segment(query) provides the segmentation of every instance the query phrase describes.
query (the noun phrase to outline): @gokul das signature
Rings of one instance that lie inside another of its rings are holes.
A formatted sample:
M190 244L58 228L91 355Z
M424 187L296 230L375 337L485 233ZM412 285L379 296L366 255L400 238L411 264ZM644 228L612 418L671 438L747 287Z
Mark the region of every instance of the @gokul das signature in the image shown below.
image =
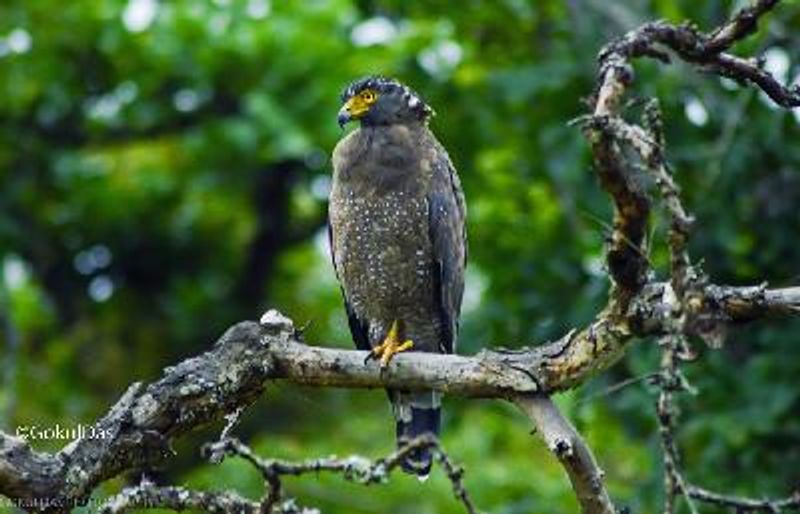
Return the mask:
M16 436L21 439L28 441L45 440L64 440L87 439L104 439L113 437L113 430L101 428L93 425L86 425L80 424L73 426L66 426L56 423L55 425L49 426L27 425L21 425L16 428Z

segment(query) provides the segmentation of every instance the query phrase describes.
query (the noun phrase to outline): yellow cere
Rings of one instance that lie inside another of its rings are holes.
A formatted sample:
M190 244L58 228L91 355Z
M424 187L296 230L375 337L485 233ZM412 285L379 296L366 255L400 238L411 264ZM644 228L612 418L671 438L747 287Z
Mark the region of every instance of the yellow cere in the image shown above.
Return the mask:
M374 104L378 97L378 95L376 91L372 89L365 89L352 97L346 102L344 107L353 118L357 118L367 113L372 105Z

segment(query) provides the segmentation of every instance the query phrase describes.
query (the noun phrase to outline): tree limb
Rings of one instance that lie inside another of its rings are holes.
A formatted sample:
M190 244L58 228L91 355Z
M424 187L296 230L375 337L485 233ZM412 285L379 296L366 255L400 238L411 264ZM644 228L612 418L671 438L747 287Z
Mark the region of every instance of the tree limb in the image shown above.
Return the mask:
M137 508L169 508L175 510L195 509L210 512L232 512L268 514L319 514L318 510L299 507L293 498L284 499L282 492L282 477L325 472L339 474L346 480L366 485L386 483L392 472L399 468L402 461L411 452L421 449L430 449L441 464L452 483L455 496L463 505L468 514L479 514L463 484L463 469L452 462L435 437L427 434L410 441L387 456L373 461L360 456L319 458L298 462L274 459L264 459L254 454L250 448L237 440L228 438L204 446L202 451L209 460L218 465L227 456L241 457L259 471L267 484L267 492L260 502L255 502L226 491L218 493L195 491L179 487L158 487L147 481L133 488L129 488L105 501L99 508L99 514L117 514Z
M758 20L778 4L780 0L759 0L739 11L728 21L707 35L690 24L675 25L664 21L658 21L645 24L606 46L600 53L600 84L597 97L595 115L600 116L615 113L625 89L633 81L633 72L629 60L642 57L653 58L663 62L670 62L666 50L674 52L681 60L696 65L709 72L756 86L782 107L791 108L800 106L800 85L788 86L779 83L763 66L763 62L758 59L746 59L725 52L731 45L755 32Z
M765 512L769 513L780 512L784 509L796 509L800 508L800 490L794 492L791 496L784 498L750 498L732 495L725 495L692 485L689 485L687 491L688 495L700 501L718 506L736 509L736 513L757 512Z
M141 508L165 508L177 511L190 509L208 512L234 512L242 514L261 514L260 505L256 502L247 499L229 491L215 492L196 491L180 487L160 487L150 482L146 482L135 487L128 488L106 501L99 510L99 514L119 514ZM298 514L312 514L316 511L303 509L294 511Z
M561 462L568 475L584 514L612 514L616 512L609 496L603 485L604 474L597 464L588 446L567 419L564 418L548 396L537 394L515 396L514 401L525 414L531 419L548 448Z
M159 461L170 454L169 440L251 404L263 391L268 380L282 379L306 385L369 388L431 389L453 394L507 399L536 392L549 394L572 387L613 362L633 335L659 334L664 330L664 312L670 312L668 284L645 288L634 300L629 314L620 327L602 315L584 330L571 333L552 343L516 351L484 351L472 357L408 352L397 356L383 373L377 364L364 365L366 352L307 346L289 319L272 310L262 318L262 323L242 322L228 329L210 351L165 369L162 378L148 385L133 384L107 415L94 424L95 432L105 437L79 439L53 455L34 451L25 441L0 432L0 493L22 504L45 498L56 504L76 504L84 501L98 484L124 471ZM742 319L743 313L752 316L779 313L797 313L799 296L797 290L768 290L761 288L712 288L708 302L709 312L722 319Z

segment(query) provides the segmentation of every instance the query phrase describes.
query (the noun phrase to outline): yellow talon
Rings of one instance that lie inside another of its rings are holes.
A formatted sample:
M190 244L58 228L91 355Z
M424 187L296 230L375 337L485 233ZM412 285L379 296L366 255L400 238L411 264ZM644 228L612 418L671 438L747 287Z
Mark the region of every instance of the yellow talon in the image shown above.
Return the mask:
M392 324L383 342L373 348L370 356L373 358L380 358L380 364L381 368L387 367L390 361L396 354L413 348L414 343L410 340L401 341L400 332L400 325L397 319Z

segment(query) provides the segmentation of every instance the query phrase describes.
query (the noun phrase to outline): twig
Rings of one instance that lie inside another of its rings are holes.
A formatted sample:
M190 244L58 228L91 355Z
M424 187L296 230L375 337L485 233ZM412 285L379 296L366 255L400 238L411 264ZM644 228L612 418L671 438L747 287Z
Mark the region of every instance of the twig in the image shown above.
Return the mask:
M576 405L581 405L596 399L609 396L626 388L643 382L653 382L660 374L656 372L652 372L645 374L629 378L616 383L598 392L580 398L576 403Z
M659 382L660 390L656 405L656 409L664 462L665 499L664 514L671 514L675 511L675 494L681 494L685 499L690 511L694 514L698 512L693 500L735 509L737 513L752 512L761 512L778 513L783 509L800 508L800 490L795 491L791 496L784 498L766 498L758 499L717 493L691 483L683 475L681 470L679 452L675 437L676 415L673 393L691 390L680 372L678 354L680 350L681 342L679 338L669 336L662 341L662 360Z
M694 222L693 217L688 214L681 201L680 194L680 189L673 179L664 156L665 148L665 140L663 130L663 120L658 100L651 100L646 105L643 119L647 132L654 143L650 148L650 153L641 155L647 162L647 168L654 178L670 218L670 225L668 238L671 268L670 274L672 286L681 304L687 291L696 285L697 278L692 267L688 252L688 242L691 228Z
M606 46L600 53L600 84L597 103L600 108L595 114L600 115L614 112L626 85L632 81L632 70L629 64L630 59L643 57L654 58L662 62L668 62L667 49L673 52L684 61L699 66L705 71L746 83L750 83L762 90L780 106L790 108L800 106L800 86L784 86L762 67L762 63L757 59L746 59L723 52L735 43L755 32L758 20L777 4L778 0L757 0L754 4L739 11L727 22L706 35L689 24L675 25L662 21L647 23Z
M772 498L758 499L717 493L694 485L688 485L688 494L692 497L703 502L720 506L736 509L736 512L757 512L761 511L771 513L778 513L785 509L796 509L800 508L800 490L794 492L791 496L784 498Z
M669 62L668 49L685 61L717 74L756 85L780 105L786 107L800 106L800 86L787 87L780 84L764 69L758 60L747 60L723 52L734 43L756 31L758 19L775 6L777 0L760 0L750 7L740 10L730 20L707 35L688 24L678 26L662 21L645 24L606 46L600 53L598 83L590 122L583 124L584 133L591 146L596 170L602 186L614 199L614 229L607 254L610 273L620 293L611 299L622 309L626 309L632 296L644 286L648 263L640 255L646 251L645 228L649 212L649 200L630 175L631 165L624 157L623 144L643 143L647 138L614 135L614 131L624 127L617 117L626 89L634 79L631 60L643 57ZM684 249L691 220L679 204L678 191L665 166L657 165L662 194L672 215L671 246L673 250L673 266L678 271L691 271ZM661 140L654 144L638 145L639 152L649 146L652 155L660 154ZM674 289L682 299L685 287L677 279ZM628 246L631 241L637 250L632 252Z
M659 380L660 392L657 400L656 407L664 464L665 497L664 514L673 514L675 506L675 497L677 493L684 495L691 514L697 514L696 508L689 494L687 485L680 471L680 459L675 439L674 429L675 425L675 407L673 403L673 392L682 390L683 382L679 375L677 354L680 343L677 336L667 336L662 341L662 354L661 371Z
M127 489L107 500L99 509L99 514L118 514L136 509L166 508L176 510L196 509L206 512L239 512L243 514L255 514L259 512L258 505L236 494L227 491L213 493L209 492L195 491L181 487L160 487L149 482Z
M455 496L464 504L466 511L470 514L479 514L478 510L474 505L468 493L463 481L464 471L463 467L459 466L452 462L448 455L440 449L440 451L435 452L436 456L452 483Z
M192 490L181 487L158 487L148 481L134 487L128 488L106 501L99 509L99 514L116 514L135 509L169 508L175 510L197 509L207 512L240 512L246 514L313 514L319 511L298 507L294 499L283 499L281 477L288 475L316 474L322 471L339 473L347 480L367 485L387 482L391 472L397 469L409 453L422 449L430 449L441 464L446 474L452 483L455 496L463 505L468 514L479 514L463 483L464 470L452 462L435 437L428 435L413 439L386 457L373 461L357 455L342 459L332 457L296 462L274 459L264 459L254 454L250 448L236 439L227 439L208 444L203 447L203 453L210 461L218 463L226 456L237 456L246 460L258 470L267 483L267 492L261 502L254 502L231 492L208 492Z
M231 432L235 427L239 421L244 409L243 407L239 407L233 412L224 416L226 423L218 439L221 441L229 438Z
M452 484L455 496L463 504L467 514L479 514L463 483L464 470L453 463L436 438L431 435L423 435L411 440L386 457L373 461L360 456L353 456L345 458L328 457L297 462L274 459L263 459L255 455L249 447L234 438L209 444L204 447L204 454L213 461L218 461L221 456L238 456L246 460L260 472L268 484L269 490L261 505L267 505L267 511L281 499L281 477L286 475L295 476L311 473L327 472L340 473L346 480L367 485L387 482L391 472L397 469L403 461L410 453L423 449L430 449L441 464Z
M710 35L705 45L705 51L712 54L721 52L726 50L738 41L745 38L756 31L759 18L775 7L779 0L762 0L756 2L752 5L741 9L725 24L714 30Z

